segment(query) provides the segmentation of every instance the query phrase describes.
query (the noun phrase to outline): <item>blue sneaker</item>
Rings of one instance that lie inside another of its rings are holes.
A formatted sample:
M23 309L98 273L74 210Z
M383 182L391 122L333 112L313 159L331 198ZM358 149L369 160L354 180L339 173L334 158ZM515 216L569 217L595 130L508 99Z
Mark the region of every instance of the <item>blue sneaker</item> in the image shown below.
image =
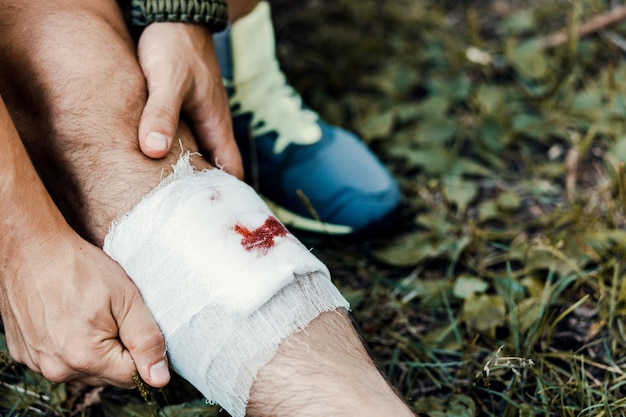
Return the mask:
M392 216L401 203L400 193L397 185L389 173L372 152L351 132L324 123L315 112L303 105L300 95L289 85L276 60L274 32L268 3L262 1L251 13L214 36L215 47L229 98L235 135L243 158L247 181L257 189L277 216L285 225L305 231L336 235L344 235L362 232Z

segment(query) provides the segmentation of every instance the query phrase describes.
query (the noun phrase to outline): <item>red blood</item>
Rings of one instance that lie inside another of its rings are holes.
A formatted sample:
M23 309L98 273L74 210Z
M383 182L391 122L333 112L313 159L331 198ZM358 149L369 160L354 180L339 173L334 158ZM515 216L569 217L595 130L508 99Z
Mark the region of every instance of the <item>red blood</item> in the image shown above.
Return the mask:
M241 245L248 251L255 250L265 254L275 245L274 238L286 236L289 232L287 230L275 217L271 216L266 219L263 225L251 231L241 224L236 224L233 229L242 236Z

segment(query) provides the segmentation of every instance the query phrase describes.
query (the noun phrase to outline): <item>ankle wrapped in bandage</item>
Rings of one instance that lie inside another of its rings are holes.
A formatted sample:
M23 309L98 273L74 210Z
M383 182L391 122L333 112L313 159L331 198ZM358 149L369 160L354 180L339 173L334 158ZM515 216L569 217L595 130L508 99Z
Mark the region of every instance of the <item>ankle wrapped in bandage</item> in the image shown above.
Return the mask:
M196 171L191 167L187 154L174 167L174 172L149 194L127 215L113 224L105 240L104 250L123 267L137 286L165 337L170 362L175 370L194 385L210 400L219 404L234 417L244 417L251 386L259 369L273 357L280 342L294 332L302 328L321 313L343 307L348 309L348 304L331 282L328 269L285 229L251 188L219 169Z

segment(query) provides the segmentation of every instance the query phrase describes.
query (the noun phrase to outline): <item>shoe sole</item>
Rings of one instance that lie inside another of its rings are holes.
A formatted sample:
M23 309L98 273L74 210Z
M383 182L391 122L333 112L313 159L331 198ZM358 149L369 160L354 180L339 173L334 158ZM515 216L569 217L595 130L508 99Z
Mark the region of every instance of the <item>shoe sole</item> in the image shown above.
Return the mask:
M285 226L295 228L304 231L313 233L339 236L353 234L353 228L349 226L327 223L304 217L292 212L270 200L265 197L262 198L268 206L281 221Z

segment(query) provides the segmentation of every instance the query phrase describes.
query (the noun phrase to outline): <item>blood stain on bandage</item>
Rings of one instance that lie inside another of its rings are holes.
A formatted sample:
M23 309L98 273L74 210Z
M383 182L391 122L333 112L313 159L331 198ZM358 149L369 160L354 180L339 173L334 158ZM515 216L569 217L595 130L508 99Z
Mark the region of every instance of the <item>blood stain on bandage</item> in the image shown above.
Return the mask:
M241 224L236 224L233 229L242 236L241 246L248 251L254 250L266 254L275 244L274 238L286 236L288 233L287 229L273 216L269 216L264 223L264 224L254 230L250 230Z

